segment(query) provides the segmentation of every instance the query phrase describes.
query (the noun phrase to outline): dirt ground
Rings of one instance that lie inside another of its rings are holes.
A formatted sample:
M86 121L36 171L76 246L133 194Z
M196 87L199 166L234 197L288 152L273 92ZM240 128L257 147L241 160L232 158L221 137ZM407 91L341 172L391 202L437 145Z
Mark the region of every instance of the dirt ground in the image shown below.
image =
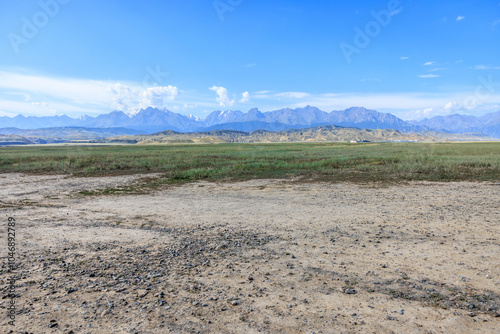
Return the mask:
M236 183L198 183L172 187L147 194L88 196L89 191L131 184L141 176L86 178L0 174L1 272L0 326L4 333L176 333L500 333L500 185L488 183L413 183L402 185L307 184L275 180L259 180ZM13 275L7 272L7 217L16 219L16 252L19 276L15 288L15 326L8 325L7 310L9 302L6 280Z

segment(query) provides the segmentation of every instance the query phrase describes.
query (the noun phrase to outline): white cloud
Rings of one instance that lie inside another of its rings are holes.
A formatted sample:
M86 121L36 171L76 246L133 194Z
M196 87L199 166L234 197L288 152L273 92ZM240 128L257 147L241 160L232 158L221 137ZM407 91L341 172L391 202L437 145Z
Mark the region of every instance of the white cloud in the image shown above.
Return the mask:
M462 107L455 102L448 102L444 107L443 109L445 113L449 113L450 114L458 110L462 109Z
M176 87L168 85L170 86L164 86L154 87L148 88L142 92L141 97L141 107L153 107L162 108L166 107L166 102L175 100L179 93L179 89Z
M435 68L433 69L428 70L432 72L447 70L447 68Z
M425 66L429 66L434 64L436 62L434 61L430 61L423 64Z
M157 107L164 107L165 103L175 101L179 93L179 88L172 86L145 88L139 83L131 83L56 77L45 76L41 75L0 71L0 93L8 98L0 99L0 111L10 114L15 113L38 115L45 114L64 113L70 116L78 116L83 113L92 114L106 113L116 109L131 113L140 107L152 106ZM191 101L182 101L179 103L187 103Z
M495 70L499 70L500 68L500 66L489 66L481 65L478 65L474 66L474 69L479 70L488 70L492 69Z
M405 118L410 119L414 119L421 120L419 119L429 118L433 116L434 116L434 108L424 108L426 109L422 109L411 111L407 113Z
M114 109L120 110L125 112L129 112L133 111L138 102L138 96L137 92L134 92L130 87L117 83L109 86L107 91L112 95L112 99L114 103L113 108Z
M44 102L32 102L30 103L34 106L40 106L47 107L48 105L48 103Z
M405 56L399 58L402 60L406 60L410 58L406 56Z
M500 20L497 20L491 23L492 28L493 27L494 27L499 24L500 24Z
M284 98L299 99L305 98L310 96L310 94L309 93L301 92L283 92L285 93L281 93L274 95L280 98Z
M87 106L77 105L56 101L52 101L46 105L38 104L33 105L31 102L7 100L5 99L0 99L0 113L9 116L14 116L18 114L40 116L59 114L63 113L67 115L75 114L80 115L83 113L92 114L96 114L97 111L102 113L111 111L109 109L97 110L92 106Z
M256 64L254 63L249 63L251 64L247 64L243 67L250 68L256 66Z
M460 21L466 18L463 16L458 16L456 19L456 21Z
M235 102L233 98L232 101L229 97L228 93L227 88L214 86L208 89L214 91L217 95L216 101L218 102L220 106L227 107L233 106Z
M435 78L440 76L441 75L431 74L423 74L425 75L421 75L417 76L420 78Z
M64 78L30 75L0 71L0 88L17 91L33 95L40 94L50 96L54 98L76 101L91 101L94 103L106 103L110 100L106 89L109 83L102 81L80 79Z
M243 93L242 92L242 97L240 101L241 103L245 103L249 101L250 101L250 95L248 91Z
M474 99L469 101L468 100L467 105L464 105L464 108L468 110L472 110L476 109L479 105L477 101L477 100Z

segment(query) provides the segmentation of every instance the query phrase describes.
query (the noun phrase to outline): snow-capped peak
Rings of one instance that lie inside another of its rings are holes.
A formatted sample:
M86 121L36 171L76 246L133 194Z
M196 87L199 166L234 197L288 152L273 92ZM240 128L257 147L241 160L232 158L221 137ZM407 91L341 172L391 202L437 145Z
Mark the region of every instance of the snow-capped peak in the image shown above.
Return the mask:
M196 121L201 121L201 118L197 116L190 114L186 114L188 115L185 115L188 119Z

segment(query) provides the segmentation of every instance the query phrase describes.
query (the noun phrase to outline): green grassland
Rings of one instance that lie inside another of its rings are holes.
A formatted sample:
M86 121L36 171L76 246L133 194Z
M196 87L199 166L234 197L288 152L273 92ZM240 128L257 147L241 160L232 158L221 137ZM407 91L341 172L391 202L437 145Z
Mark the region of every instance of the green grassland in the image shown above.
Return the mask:
M232 181L262 178L293 178L305 181L349 182L399 182L415 180L442 181L491 181L496 182L500 180L500 143L491 142L465 143L306 143L183 145L167 146L115 146L93 147L64 146L8 147L0 148L0 173L20 172L42 174L68 174L86 176L116 175L142 173L162 173L167 182L190 182L199 180L216 181Z

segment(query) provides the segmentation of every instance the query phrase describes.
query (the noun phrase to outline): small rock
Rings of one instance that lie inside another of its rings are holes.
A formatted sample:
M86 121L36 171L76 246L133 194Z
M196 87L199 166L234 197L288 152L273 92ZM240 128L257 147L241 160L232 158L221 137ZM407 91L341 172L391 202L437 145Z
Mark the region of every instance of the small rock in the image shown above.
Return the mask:
M358 292L354 289L345 289L344 293L345 292L347 294L355 294Z
M145 297L149 292L148 290L140 289L139 288L136 292L138 297L141 298Z
M402 309L398 311L399 314L404 315L404 310Z
M237 300L232 300L231 303L231 305L236 306L240 304L241 303Z
M79 289L75 288L72 287L68 289L67 292L69 294L74 292L78 290Z

